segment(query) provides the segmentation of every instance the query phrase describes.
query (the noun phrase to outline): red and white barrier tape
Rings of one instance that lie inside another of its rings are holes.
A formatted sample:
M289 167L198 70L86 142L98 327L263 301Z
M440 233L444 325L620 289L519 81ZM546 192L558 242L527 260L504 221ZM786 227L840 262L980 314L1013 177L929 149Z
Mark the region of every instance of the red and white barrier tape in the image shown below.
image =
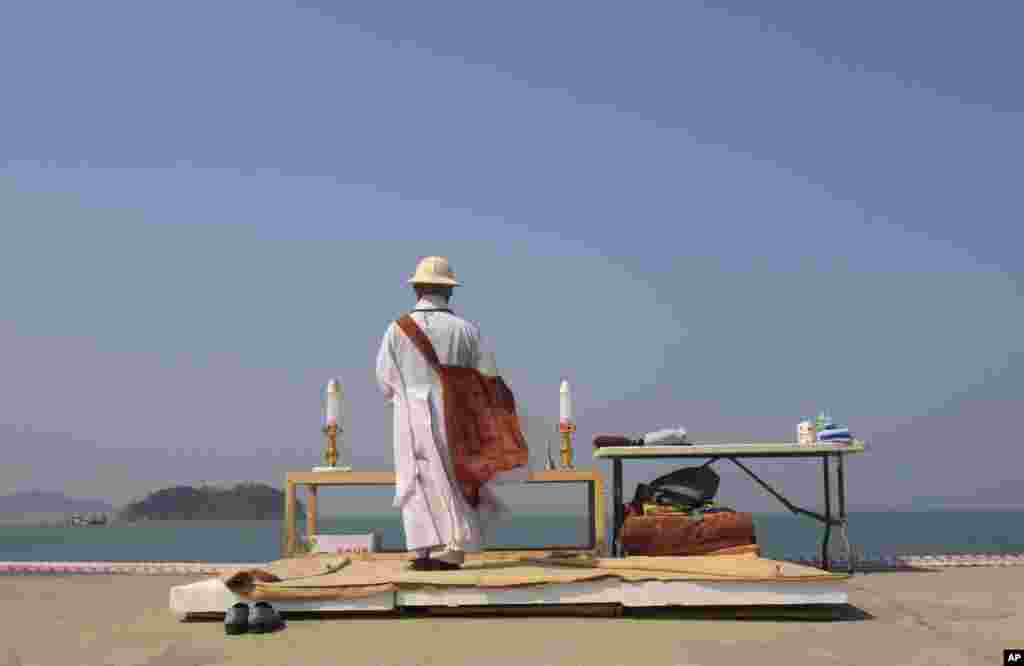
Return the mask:
M971 554L949 555L919 555L872 557L856 559L857 569L886 568L921 568L972 567L992 567L1024 565L1024 554L1017 553L1013 554ZM821 565L821 557L802 557L798 558L782 558L792 562L816 567ZM831 563L834 569L841 570L846 568L848 562L844 559L833 559Z
M220 575L225 571L243 568L265 567L265 563L235 563L225 564L189 562L185 563L175 562L0 562L0 575L30 575L35 574L52 575L115 574L142 575Z

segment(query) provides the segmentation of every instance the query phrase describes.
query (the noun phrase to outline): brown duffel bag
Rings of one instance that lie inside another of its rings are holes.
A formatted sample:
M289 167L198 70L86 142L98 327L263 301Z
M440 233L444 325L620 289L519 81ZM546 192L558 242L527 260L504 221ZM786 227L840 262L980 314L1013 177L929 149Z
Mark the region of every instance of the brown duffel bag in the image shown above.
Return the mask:
M480 503L480 487L494 478L497 474L526 466L529 461L529 450L517 415L514 395L502 378L485 376L476 369L442 364L430 340L411 316L407 315L397 321L397 325L410 339L437 372L441 381L448 449L452 459L455 475L469 504L476 508Z
M700 521L683 514L637 515L627 515L620 533L620 540L627 555L665 556L702 555L721 550L756 544L752 514L737 512L704 513Z

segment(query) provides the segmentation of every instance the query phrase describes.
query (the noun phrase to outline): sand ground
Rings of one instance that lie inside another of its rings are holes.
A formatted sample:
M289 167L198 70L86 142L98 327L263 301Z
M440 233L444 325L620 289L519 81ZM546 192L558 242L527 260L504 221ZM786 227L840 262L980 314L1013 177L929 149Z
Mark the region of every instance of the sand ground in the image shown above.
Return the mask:
M178 622L168 610L169 587L203 579L199 577L115 576L0 577L0 666L158 666L419 664L488 666L574 664L592 666L637 664L641 666L739 664L919 665L1002 664L1002 649L1024 647L1024 567L960 569L925 572L860 574L849 582L851 606L835 610L830 620L696 619L678 611L662 611L642 617L534 617L294 618L277 634L226 637L221 621Z

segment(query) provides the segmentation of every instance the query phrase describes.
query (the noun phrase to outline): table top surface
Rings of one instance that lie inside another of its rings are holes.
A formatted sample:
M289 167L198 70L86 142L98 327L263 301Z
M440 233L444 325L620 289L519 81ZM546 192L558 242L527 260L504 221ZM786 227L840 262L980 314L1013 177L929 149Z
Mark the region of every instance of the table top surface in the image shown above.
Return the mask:
M850 454L864 452L867 448L865 443L855 439L852 443L817 442L813 444L783 443L734 443L708 444L696 443L685 445L659 446L627 446L598 448L594 452L594 458L704 458L717 456L740 457L819 457L826 454Z

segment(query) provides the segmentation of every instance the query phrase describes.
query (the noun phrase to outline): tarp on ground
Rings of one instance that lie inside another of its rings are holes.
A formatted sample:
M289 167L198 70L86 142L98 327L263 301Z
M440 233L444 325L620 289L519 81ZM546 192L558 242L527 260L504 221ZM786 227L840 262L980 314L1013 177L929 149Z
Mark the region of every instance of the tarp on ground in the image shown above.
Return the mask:
M719 581L785 583L834 582L848 578L846 574L831 573L807 566L761 558L753 554L679 557L575 558L524 558L500 561L469 561L458 571L422 572L408 570L408 563L400 560L314 556L279 560L259 569L243 569L227 572L220 579L239 596L254 600L274 600L311 599L324 600L361 598L399 589L461 587L492 589L536 585L567 584L610 578L631 582L664 581L712 582Z

